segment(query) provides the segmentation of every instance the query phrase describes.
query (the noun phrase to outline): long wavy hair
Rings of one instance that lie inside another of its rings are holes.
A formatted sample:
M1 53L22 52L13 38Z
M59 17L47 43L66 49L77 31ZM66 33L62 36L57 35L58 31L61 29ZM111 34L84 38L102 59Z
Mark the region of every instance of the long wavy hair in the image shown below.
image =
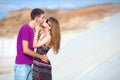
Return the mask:
M61 39L61 35L60 30L59 23L57 19L53 17L50 17L48 21L50 25L51 29L50 28L51 40L50 46L51 45L55 54L58 54L60 47Z

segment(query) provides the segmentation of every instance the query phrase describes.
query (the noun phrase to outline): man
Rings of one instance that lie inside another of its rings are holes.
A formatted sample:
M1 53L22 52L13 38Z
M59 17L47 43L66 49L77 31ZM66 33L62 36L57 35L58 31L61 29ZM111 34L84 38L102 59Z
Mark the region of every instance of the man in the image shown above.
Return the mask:
M33 9L31 13L31 21L28 23L23 25L19 31L17 39L17 55L16 57L14 69L15 73L15 80L32 80L32 74L31 72L32 68L31 66L33 62L33 57L39 58L43 60L43 61L47 61L47 57L42 55L40 55L34 52L33 44L34 32L34 27L36 23L39 23L41 26L42 24L43 23L45 18L44 17L44 11L40 9L36 8L37 9Z

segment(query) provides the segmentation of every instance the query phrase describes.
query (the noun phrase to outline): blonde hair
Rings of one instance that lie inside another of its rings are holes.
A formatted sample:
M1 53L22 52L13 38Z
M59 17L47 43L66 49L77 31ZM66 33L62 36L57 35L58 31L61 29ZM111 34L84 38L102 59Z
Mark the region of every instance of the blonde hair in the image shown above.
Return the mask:
M50 31L51 35L51 42L50 44L53 48L53 50L55 54L58 54L60 48L61 36L60 30L59 23L57 19L53 17L50 17L48 22L50 23L50 27L51 27Z

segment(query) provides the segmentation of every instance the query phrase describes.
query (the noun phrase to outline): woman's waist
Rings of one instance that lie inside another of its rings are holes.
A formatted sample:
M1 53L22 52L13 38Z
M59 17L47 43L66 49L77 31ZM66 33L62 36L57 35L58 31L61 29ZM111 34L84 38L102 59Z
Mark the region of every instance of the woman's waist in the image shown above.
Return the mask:
M45 52L37 50L36 53L37 53L41 55L48 54Z
M33 63L34 64L47 64L51 65L50 61L49 60L48 58L48 62L45 62L38 58L34 58Z
M42 55L44 54L48 54L46 53L50 50L46 49L37 48L36 52Z

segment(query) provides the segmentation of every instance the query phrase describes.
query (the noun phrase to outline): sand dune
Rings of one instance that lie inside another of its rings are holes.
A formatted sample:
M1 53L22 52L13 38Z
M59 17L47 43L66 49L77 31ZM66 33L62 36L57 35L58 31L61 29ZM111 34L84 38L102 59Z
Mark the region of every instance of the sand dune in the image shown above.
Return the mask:
M57 55L51 55L52 52L50 51L48 55L50 59L53 66L53 80L120 80L120 75L119 77L120 71L120 30L120 14L118 14L108 21L98 26L97 27L86 32L80 33L79 34L70 32L70 33L63 36L62 39L62 44L60 53ZM13 67L14 59L9 57L5 60L1 59L1 56L0 58L0 63L3 63L1 64L0 65L0 70L5 69L3 70L8 69L7 71L11 70L10 71L12 72L5 73L7 74L1 73L0 76L0 80L13 80ZM11 61L11 62L9 61L10 59ZM1 65L4 64L6 65Z
M120 75L119 77L120 71L120 26L120 14L118 14L113 17L113 18L106 22L87 32L82 33L78 36L67 43L63 46L62 46L60 54L59 54L55 56L50 56L51 61L53 66L53 80L120 80Z

